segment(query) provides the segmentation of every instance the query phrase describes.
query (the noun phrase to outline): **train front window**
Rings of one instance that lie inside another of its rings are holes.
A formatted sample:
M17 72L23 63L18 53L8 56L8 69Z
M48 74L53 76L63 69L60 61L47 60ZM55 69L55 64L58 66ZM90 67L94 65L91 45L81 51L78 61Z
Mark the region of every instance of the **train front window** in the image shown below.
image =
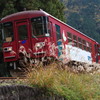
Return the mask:
M40 17L36 17L31 19L32 23L32 36L35 37L41 37L46 36L47 32L48 34L47 29L47 17L42 16Z
M3 37L5 42L9 42L13 41L14 34L13 33L13 26L12 22L6 22L8 23L3 23L3 32L4 36Z

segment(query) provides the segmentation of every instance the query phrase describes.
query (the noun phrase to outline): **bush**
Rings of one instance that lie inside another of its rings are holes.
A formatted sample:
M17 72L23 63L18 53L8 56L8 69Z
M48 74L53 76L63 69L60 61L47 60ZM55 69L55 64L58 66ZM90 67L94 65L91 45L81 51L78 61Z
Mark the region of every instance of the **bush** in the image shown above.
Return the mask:
M54 63L48 66L45 66L48 68L42 68L44 67L37 68L39 69L34 68L32 72L30 72L27 76L27 84L33 87L37 87L42 88L48 90L49 93L53 93L64 97L68 100L99 100L100 98L100 84L99 86L100 79L99 81L100 74L91 75L89 74L77 74L70 72L67 71L62 69L58 69L58 68L54 66L58 66Z

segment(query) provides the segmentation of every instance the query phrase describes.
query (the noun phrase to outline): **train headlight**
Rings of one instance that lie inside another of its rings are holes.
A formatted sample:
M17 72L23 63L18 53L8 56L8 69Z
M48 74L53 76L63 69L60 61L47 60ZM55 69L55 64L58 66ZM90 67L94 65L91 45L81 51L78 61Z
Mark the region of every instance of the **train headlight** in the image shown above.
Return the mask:
M8 52L12 51L12 47L5 47L3 50L4 52Z
M12 47L8 47L8 51L12 51Z
M38 49L40 49L45 46L45 43L43 42L39 42L35 44L35 48Z
M40 43L36 43L35 47L37 48L41 48L41 44Z

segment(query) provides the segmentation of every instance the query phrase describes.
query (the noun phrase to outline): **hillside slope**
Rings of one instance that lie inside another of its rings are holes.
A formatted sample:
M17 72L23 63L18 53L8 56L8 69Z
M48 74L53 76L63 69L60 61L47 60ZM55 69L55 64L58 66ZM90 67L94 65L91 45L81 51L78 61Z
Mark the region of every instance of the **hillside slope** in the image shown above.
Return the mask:
M68 24L79 30L89 36L94 39L100 43L100 0L66 0L68 1L64 0L60 0L63 2L64 2L66 9L65 8L65 13L66 19Z

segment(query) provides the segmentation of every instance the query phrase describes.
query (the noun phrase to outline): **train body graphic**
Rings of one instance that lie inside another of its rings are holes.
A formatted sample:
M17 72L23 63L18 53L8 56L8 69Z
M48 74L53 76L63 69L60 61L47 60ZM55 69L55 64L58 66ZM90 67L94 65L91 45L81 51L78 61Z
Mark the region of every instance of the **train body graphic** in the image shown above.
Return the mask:
M52 58L58 59L65 63L71 60L76 61L85 62L92 63L90 62L95 62L100 63L100 44L94 40L87 36L83 34L83 33L68 25L56 18L49 14L44 11L40 10L35 10L33 11L25 11L12 14L1 19L0 23L0 27L2 28L3 52L4 62L7 62L9 65L9 67L12 67L16 69L18 63L19 64L22 59L25 63L26 62L36 63L38 59L41 61L46 61Z

